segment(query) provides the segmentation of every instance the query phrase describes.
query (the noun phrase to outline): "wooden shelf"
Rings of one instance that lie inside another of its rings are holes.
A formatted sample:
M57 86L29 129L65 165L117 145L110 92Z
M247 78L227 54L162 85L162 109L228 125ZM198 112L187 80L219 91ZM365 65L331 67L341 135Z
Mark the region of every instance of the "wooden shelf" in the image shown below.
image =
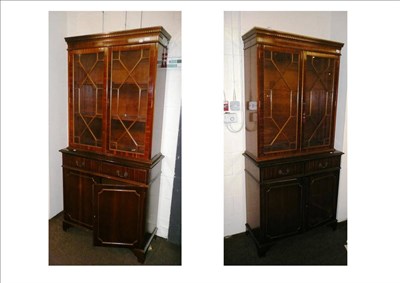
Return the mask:
M123 116L111 115L111 120L120 121L120 120L124 122L133 122L135 121L141 123L146 123L147 120L146 117L130 116Z

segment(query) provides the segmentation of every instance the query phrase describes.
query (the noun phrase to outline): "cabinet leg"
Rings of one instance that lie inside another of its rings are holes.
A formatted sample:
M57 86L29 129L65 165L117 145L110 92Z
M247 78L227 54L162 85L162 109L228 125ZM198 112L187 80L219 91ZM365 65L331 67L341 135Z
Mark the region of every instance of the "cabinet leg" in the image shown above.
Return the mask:
M143 264L145 260L146 256L146 254L144 250L138 249L132 249L132 251L135 255L137 258L139 263Z
M146 258L146 254L148 250L152 250L151 245L150 245L153 239L157 238L156 237L157 228L155 228L149 238L144 248L133 248L131 249L132 251L138 259L139 263L143 264Z
M256 246L258 256L260 257L264 257L266 253L270 248L273 244L273 242L260 242L258 238L254 233L250 226L246 222L246 235L249 235L251 239L252 239Z
M267 251L269 250L270 246L269 245L267 246L258 247L257 249L257 253L259 257L265 257Z
M72 225L69 224L64 221L63 222L62 227L64 231L67 231Z
M336 219L333 223L329 224L331 227L334 232L336 230L338 221Z

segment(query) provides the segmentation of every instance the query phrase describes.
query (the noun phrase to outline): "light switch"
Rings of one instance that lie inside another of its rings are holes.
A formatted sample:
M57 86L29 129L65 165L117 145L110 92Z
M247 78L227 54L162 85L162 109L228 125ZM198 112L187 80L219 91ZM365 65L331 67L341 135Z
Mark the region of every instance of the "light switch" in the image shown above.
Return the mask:
M257 101L249 101L248 108L248 110L252 111L256 111L257 109Z
M230 110L233 111L240 111L240 101L230 101Z

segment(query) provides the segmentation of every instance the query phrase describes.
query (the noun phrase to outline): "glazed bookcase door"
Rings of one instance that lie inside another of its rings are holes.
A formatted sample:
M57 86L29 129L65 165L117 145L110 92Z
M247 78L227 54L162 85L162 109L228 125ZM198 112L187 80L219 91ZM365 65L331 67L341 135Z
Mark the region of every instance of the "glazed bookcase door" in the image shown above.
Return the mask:
M305 57L304 76L303 111L302 112L302 149L310 151L315 150L320 150L325 148L329 149L333 148L334 136L334 129L336 106L335 100L336 92L336 86L338 66L338 59L334 57L315 53L307 52Z
M300 60L300 55L297 51L287 50L276 50L268 48L264 48L263 53L263 86L260 122L261 129L260 133L262 141L261 144L261 151L263 155L286 153L290 153L298 150L298 133L299 129L298 120Z
M127 47L113 48L111 51L110 84L110 122L109 133L109 150L115 153L139 156L147 155L149 150L149 145L151 121L152 103L150 96L153 90L150 79L152 47L148 45L144 45L139 47Z
M106 77L106 69L107 61L104 49L93 49L89 50L82 50L71 52L69 56L70 74L70 113L70 144L75 147L100 151L102 150L104 141L103 132L103 101L105 97L106 85L105 79Z

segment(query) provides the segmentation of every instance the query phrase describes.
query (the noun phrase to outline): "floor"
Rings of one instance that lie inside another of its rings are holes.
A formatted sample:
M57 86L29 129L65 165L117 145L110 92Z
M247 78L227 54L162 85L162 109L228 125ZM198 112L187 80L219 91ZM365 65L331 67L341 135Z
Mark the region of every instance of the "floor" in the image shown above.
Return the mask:
M140 264L131 250L126 248L112 247L103 247L93 246L92 231L84 228L71 227L67 231L63 231L62 226L62 212L49 221L49 265L138 265ZM171 243L162 237L157 237L151 244L151 250L147 251L145 265L181 265L181 247Z
M259 257L257 253L256 247L250 236L245 233L240 233L224 239L224 264L227 265L347 265L347 250L345 246L347 243L347 222L338 223L336 231L329 226L323 226L309 231L305 233L283 239L277 242L269 249L264 257Z

